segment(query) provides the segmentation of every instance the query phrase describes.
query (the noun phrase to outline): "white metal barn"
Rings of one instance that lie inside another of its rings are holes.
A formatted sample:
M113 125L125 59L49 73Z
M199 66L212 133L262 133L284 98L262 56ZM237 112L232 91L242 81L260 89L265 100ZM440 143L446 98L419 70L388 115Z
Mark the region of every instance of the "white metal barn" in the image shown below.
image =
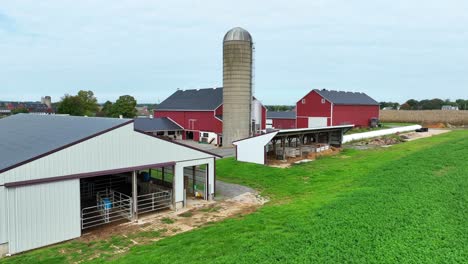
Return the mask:
M207 152L168 141L134 130L133 120L123 119L18 114L0 120L0 255L7 253L12 254L79 237L84 229L116 221L134 221L140 214L167 208L179 208L185 205L186 198L192 195L209 199L214 196L215 180L215 155Z

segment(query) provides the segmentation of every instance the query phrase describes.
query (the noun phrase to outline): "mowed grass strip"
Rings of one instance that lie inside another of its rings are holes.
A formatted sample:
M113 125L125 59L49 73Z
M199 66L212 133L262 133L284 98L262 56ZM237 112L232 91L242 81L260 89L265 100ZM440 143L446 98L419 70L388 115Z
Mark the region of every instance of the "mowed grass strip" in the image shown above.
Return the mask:
M457 131L439 136L393 146L391 148L362 151L348 150L339 155L285 169L280 169L236 162L231 159L219 161L217 165L217 177L227 181L248 185L260 189L262 194L271 198L271 202L253 214L224 221L190 232L167 238L149 245L133 247L129 253L112 261L120 263L304 263L462 263L468 259L468 226L467 222L468 182L468 131ZM47 248L11 258L19 263L30 261L35 254L41 260L62 261L58 254ZM101 258L92 262L106 262Z

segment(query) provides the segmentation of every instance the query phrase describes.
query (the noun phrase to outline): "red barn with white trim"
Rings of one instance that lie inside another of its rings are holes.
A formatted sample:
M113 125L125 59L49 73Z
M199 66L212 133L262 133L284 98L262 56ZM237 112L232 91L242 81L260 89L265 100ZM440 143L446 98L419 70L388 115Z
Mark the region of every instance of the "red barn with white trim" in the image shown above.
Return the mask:
M213 144L222 144L223 120L223 87L219 88L196 89L186 90L178 90L157 106L157 108L154 112L154 117L165 117L169 118L183 128L182 139L191 139L195 141L203 141ZM266 125L266 108L253 96L252 103L252 122L255 123L254 134L259 134L261 130L265 129Z
M371 119L379 117L379 103L364 93L323 90L314 89L299 100L296 104L296 112L297 116L296 123L297 128L332 126L353 124L357 127L368 127Z

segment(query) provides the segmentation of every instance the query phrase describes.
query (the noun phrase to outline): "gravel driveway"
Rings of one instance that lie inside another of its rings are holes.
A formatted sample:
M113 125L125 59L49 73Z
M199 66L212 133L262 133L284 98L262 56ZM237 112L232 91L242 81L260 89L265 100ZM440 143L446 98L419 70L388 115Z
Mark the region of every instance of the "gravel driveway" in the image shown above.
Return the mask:
M229 183L218 180L216 182L216 195L215 200L222 200L229 199L248 192L255 194L258 193L254 189L244 186L236 184Z

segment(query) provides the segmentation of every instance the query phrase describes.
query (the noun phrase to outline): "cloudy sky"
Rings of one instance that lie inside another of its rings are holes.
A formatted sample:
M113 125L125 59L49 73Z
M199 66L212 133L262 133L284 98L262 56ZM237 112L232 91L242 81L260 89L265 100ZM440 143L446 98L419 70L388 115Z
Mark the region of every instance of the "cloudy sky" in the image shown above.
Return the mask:
M151 103L163 100L178 88L184 89L222 86L222 39L225 32L236 26L245 27L252 35L256 46L255 61L255 95L266 104L292 104L312 88L320 88L365 92L380 101L404 101L409 98L468 98L468 0L360 0L254 1L250 0L224 1L219 0L187 1L128 0L72 1L0 0L0 100L39 100L42 95L51 95L55 101L65 94L75 94L79 89L93 90L100 101L115 100L119 95L128 94L135 96L139 102Z

